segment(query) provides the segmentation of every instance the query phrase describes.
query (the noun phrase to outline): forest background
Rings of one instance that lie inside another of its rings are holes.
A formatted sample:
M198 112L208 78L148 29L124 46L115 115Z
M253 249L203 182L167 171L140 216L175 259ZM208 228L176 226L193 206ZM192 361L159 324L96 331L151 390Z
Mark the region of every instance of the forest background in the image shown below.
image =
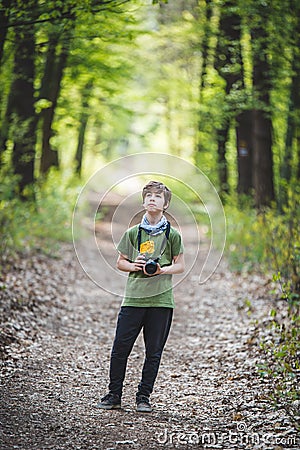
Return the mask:
M273 401L284 401L290 414L296 418L295 405L299 405L299 340L300 243L299 239L300 117L300 3L296 0L194 0L161 2L149 0L65 0L27 0L0 0L0 202L1 268L14 253L41 251L51 253L54 244L70 237L72 210L79 189L96 169L119 157L142 152L168 153L185 159L203 171L217 188L225 208L228 225L226 253L233 270L244 273L263 272L279 285L272 294L277 300L271 313L273 339L261 343L263 351L268 355L267 362L259 369L262 375L274 378ZM195 205L195 215L200 214Z

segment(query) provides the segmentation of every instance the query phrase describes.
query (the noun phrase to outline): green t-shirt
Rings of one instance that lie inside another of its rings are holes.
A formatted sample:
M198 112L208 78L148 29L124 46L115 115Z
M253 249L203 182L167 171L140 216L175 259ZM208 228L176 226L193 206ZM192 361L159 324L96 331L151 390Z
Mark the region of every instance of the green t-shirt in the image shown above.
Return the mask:
M174 299L172 287L172 275L165 274L157 275L150 277L144 274L143 271L129 273L122 306L151 307L165 307L174 308ZM165 236L165 232L155 236L150 236L143 229L141 235L141 253L146 253L147 257L156 258L159 256L163 242L162 256L159 261L161 267L171 265L174 257L184 252L181 234L171 226L168 240ZM116 249L131 261L135 260L139 253L138 248L138 235L139 225L135 225L124 233Z

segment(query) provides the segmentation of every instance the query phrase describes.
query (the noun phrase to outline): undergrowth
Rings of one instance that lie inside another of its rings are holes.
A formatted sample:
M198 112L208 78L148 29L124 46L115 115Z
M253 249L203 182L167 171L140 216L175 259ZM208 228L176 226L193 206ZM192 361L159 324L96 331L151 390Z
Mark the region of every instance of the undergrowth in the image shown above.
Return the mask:
M77 189L76 182L70 178L64 177L56 171L52 171L43 183L37 183L34 188L34 199L23 201L17 195L17 180L10 175L12 174L2 175L0 183L0 215L1 255L2 259L17 252L21 253L31 251L38 250L54 256L55 252L59 247L59 243L71 241L71 227L72 213L77 195Z
M244 204L242 209L235 204L231 204L226 207L226 214L228 223L227 246L227 255L233 270L251 274L255 270L272 278L276 288L268 294L273 298L273 307L270 312L270 324L267 329L262 323L260 337L260 347L262 354L262 360L258 367L260 375L268 378L273 386L273 391L269 400L278 407L284 408L296 428L300 431L300 285L300 237L299 233L300 213L300 192L296 188L290 192L288 205L280 213L275 207L266 209L258 212L250 206Z

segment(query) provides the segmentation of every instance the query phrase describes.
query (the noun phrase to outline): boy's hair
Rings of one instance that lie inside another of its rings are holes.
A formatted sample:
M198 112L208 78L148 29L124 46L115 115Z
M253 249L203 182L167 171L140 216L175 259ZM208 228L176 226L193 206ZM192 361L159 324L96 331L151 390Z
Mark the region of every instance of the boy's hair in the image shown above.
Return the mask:
M170 203L172 194L170 189L162 183L157 181L149 181L144 187L142 191L142 197L144 202L145 197L148 192L157 192L161 193L162 192L164 194L165 204L166 205Z

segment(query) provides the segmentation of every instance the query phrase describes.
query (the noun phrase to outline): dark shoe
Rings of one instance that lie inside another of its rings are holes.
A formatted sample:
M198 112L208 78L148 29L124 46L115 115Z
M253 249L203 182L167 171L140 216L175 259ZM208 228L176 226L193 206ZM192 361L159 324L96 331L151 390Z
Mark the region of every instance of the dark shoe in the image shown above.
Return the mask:
M136 411L139 412L152 412L152 408L149 399L149 397L142 395L138 395L136 398Z
M121 399L119 395L118 394L114 394L110 392L102 398L100 402L98 403L97 407L101 409L111 410L112 409L119 409L121 406Z

